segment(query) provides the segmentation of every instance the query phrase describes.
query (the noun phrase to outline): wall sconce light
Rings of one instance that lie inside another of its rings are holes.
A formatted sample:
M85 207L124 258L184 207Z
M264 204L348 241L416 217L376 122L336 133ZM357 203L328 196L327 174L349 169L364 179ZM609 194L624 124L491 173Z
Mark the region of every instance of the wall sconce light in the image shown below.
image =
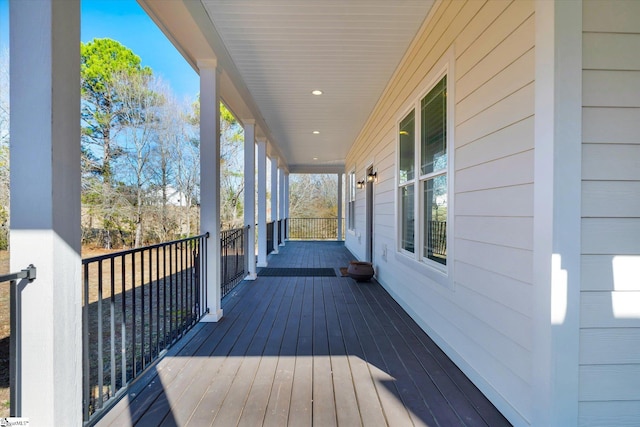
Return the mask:
M377 182L377 172L374 172L367 175L367 182Z
M357 184L357 188L359 189L363 189L364 187L365 182L363 179L362 181L358 181Z

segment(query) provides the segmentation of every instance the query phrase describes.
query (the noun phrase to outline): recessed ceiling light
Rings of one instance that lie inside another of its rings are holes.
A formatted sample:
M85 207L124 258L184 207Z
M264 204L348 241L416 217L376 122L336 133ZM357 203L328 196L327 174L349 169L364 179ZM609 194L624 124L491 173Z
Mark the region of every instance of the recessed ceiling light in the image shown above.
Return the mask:
M320 134L320 131L314 130L312 133L318 135L316 134Z
M318 157L313 157L313 160L318 160Z
M323 94L323 91L321 90L316 89L311 92L312 94L318 96Z

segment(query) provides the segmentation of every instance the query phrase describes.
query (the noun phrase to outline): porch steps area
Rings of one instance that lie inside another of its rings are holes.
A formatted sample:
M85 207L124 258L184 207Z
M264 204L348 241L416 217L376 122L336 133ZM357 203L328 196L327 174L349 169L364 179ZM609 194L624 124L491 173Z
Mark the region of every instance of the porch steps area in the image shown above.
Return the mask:
M287 242L278 255L269 255L269 268L334 268L337 276L304 277L260 276L254 281L244 281L223 300L224 319L217 323L200 323L159 362L130 387L127 394L98 422L98 426L288 426L502 426L510 424L376 281L359 283L348 277L340 277L338 268L347 266L352 257L343 244L336 242Z

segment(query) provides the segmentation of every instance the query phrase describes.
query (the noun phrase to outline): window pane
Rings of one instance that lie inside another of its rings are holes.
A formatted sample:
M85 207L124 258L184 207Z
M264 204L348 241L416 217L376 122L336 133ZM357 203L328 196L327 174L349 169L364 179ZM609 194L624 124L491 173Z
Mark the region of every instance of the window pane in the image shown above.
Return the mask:
M348 217L348 228L351 230L355 229L355 201L350 201L348 205L349 216Z
M447 166L447 161L446 154L447 150L446 143L446 75L423 99L421 103L422 116L421 117L421 173L422 175L445 169Z
M445 265L446 265L447 245L447 175L441 175L434 178L424 181L423 187L424 195L424 241L423 256Z
M415 159L414 155L415 151L415 111L413 110L400 122L399 129L400 151L399 155L400 157L399 161L400 165L399 176L399 183L401 184L414 179L414 169Z
M414 205L414 185L409 185L401 188L402 223L401 240L402 248L410 252L414 252L414 230L415 226Z

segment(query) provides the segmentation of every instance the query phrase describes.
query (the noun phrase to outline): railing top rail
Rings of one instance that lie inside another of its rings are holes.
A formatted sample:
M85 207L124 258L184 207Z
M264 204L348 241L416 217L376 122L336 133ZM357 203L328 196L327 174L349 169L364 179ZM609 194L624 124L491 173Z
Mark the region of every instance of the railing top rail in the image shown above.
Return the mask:
M286 219L302 219L306 220L311 219L336 219L339 217L291 217Z
M221 234L235 232L242 231L251 227L250 225L248 225L241 227L237 228L233 228L225 229L220 231Z
M19 272L11 273L3 275L0 275L0 283L23 279L34 280L36 277L36 267L31 264L27 268L22 270Z
M134 254L140 252L159 248L170 245L203 238L209 238L210 234L208 231L207 233L182 239L175 240L137 248L121 251L111 253L82 259L82 264L84 265L89 263L96 262L121 256L125 256L130 254Z

